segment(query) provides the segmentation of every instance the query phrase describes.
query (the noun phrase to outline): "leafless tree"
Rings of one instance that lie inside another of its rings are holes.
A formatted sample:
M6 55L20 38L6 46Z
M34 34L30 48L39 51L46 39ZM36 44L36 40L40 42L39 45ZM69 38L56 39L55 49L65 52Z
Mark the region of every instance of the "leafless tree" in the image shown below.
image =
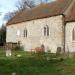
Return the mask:
M6 21L10 20L13 16L15 16L16 13L14 12L9 12L5 14L3 20Z
M39 0L41 5L41 3L46 3L50 0Z
M36 2L37 4L36 0L19 0L16 6L19 10L23 10L28 8L32 8L37 5ZM39 4L48 3L50 1L48 0L38 0Z
M19 0L16 6L17 6L18 9L21 10L34 7L35 5L34 1L32 0Z

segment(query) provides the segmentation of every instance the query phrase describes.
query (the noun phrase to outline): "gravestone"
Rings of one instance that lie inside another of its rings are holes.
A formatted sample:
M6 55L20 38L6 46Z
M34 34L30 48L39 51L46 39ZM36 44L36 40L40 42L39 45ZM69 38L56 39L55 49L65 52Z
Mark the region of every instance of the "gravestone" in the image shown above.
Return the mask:
M6 50L6 55L7 57L12 55L11 52L11 50L9 49Z
M57 47L56 55L60 55L61 53L61 47Z
M16 75L15 71L13 74L12 72L12 75Z
M11 54L12 44L8 43L7 43L5 47L6 53L6 55L7 57L13 55Z

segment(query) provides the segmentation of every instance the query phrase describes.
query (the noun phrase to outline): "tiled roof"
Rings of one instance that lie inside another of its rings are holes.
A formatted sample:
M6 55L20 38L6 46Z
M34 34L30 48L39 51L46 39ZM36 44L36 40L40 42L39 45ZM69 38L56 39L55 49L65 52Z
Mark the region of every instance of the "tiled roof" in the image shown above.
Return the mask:
M57 0L55 1L47 4L43 4L28 10L21 11L14 16L10 21L8 21L7 25L9 25L23 22L32 20L37 19L46 18L47 17L59 15L64 13L63 12L67 9L70 4L71 4L72 0ZM75 9L75 8L74 7L74 9Z
M66 18L64 19L68 22L71 21L75 21L75 1L74 1L67 13L65 15Z

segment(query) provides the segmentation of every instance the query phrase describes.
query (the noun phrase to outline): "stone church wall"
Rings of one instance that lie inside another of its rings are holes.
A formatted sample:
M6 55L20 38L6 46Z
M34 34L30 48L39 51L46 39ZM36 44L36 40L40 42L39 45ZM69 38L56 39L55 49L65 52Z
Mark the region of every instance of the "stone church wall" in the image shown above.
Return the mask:
M7 26L7 36L6 41L9 42L16 42L20 41L22 46L24 47L24 50L29 51L32 49L37 48L35 47L39 47L43 44L45 47L45 51L49 50L53 53L55 53L56 52L58 47L61 47L62 51L64 47L64 28L63 17L64 16L60 15L58 16L57 16L46 18L34 20L20 23ZM49 36L44 36L44 28L47 24L49 28ZM25 27L27 30L27 37L24 37L24 31ZM18 37L17 32L17 30L19 35Z
M66 24L65 29L66 31L65 31L65 50L66 52L75 52L75 40L73 40L73 29L75 29L75 22L69 22ZM75 33L74 33L75 34ZM75 36L75 35L74 36Z

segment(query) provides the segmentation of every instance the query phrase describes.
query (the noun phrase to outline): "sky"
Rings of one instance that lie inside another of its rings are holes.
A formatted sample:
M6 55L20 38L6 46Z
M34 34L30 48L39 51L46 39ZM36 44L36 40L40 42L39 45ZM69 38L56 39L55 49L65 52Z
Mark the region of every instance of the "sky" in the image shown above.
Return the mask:
M18 1L19 0L0 0L0 28L2 25L3 24L6 22L3 20L3 16L4 17L6 13L15 11L17 9L16 5ZM39 4L39 0L35 0L36 4ZM48 0L49 2L54 0ZM43 1L45 0L41 0Z

